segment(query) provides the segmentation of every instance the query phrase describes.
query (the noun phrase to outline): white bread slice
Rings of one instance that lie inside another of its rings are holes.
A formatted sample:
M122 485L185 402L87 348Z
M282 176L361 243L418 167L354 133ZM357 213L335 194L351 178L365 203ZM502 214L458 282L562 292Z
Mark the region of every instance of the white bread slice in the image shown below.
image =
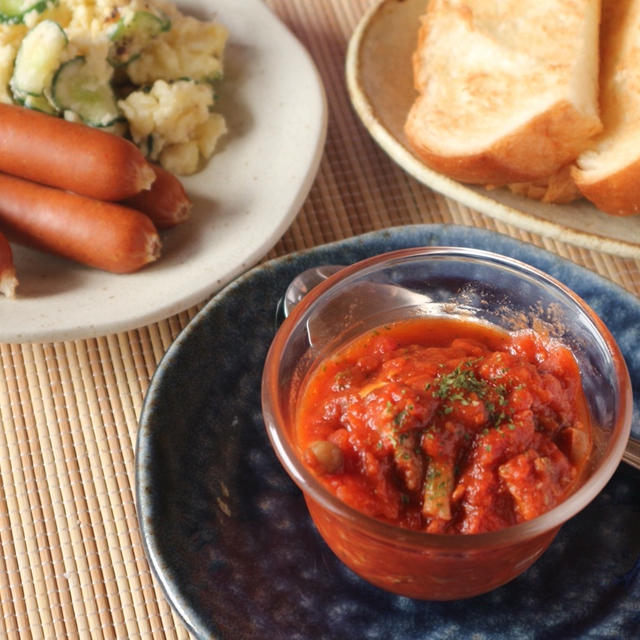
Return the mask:
M594 139L590 148L579 156L572 175L580 191L602 211L616 215L628 215L640 213L640 0L603 0L601 32L600 107L604 130Z
M463 182L497 185L525 182L550 176L574 160L585 147L588 139L602 129L598 113L598 36L600 0L458 0L430 0L421 21L417 47L413 57L414 83L419 95L409 112L405 125L405 133L416 154L431 168Z

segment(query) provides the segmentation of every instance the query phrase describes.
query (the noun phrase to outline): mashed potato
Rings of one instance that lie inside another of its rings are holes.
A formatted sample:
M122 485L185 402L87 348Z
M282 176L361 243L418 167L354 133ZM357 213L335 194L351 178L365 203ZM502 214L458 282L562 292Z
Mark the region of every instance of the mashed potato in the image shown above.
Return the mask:
M218 23L201 21L183 14L173 4L147 0L58 0L18 16L0 16L0 102L15 103L41 109L59 116L108 129L131 138L151 160L157 161L172 172L184 175L196 172L214 152L219 139L227 130L223 116L215 111L215 86L223 77L223 56L228 34L226 28ZM34 75L28 67L32 60L36 79L45 78L41 92L23 91L20 84L28 69L31 88ZM42 32L58 38L58 50L51 46L52 57L44 62L40 59L52 39L39 37ZM25 45L20 65L15 62L24 42L37 42L36 48ZM59 27L64 36L57 33L53 23ZM46 64L51 70L41 68Z

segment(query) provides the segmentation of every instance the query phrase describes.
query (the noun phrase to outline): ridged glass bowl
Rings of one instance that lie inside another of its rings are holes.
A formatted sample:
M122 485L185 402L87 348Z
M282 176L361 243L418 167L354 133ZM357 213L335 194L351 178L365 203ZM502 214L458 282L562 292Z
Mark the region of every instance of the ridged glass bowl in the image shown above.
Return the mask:
M383 589L409 597L434 600L465 598L492 590L521 574L545 551L564 522L584 508L604 487L619 464L629 436L632 413L632 391L628 372L619 348L604 323L580 297L552 277L522 262L486 251L452 247L427 247L398 250L367 259L344 268L311 290L284 321L271 344L264 367L262 383L262 409L268 436L282 466L302 491L315 526L333 552L358 575ZM295 412L302 381L319 361L362 332L388 321L429 314L469 317L509 330L541 327L572 349L580 367L586 396L596 429L594 450L583 483L558 506L532 520L495 532L466 535L438 535L405 529L365 515L346 505L324 488L302 461L295 435Z

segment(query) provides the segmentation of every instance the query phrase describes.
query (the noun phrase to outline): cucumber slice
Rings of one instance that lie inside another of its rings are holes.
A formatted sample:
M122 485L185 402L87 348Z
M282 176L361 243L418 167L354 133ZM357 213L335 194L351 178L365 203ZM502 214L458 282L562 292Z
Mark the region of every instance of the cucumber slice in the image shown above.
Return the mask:
M38 95L40 96L27 95L21 100L15 100L19 103L28 108L54 115L58 115L58 109L46 95Z
M49 0L0 0L0 23L9 24L18 24L24 22L24 16L34 10L41 14L44 11L49 3Z
M87 124L97 127L109 127L123 117L117 106L113 90L109 84L101 81L91 71L86 63L84 56L79 56L62 64L54 76L52 86L52 96L54 104L61 110L69 110L74 112Z
M55 107L46 96L50 91L53 77L60 64L61 58L68 42L67 36L59 24L51 20L44 20L38 24L26 34L21 43L15 60L13 73L9 83L15 101L30 107L49 112L56 112Z
M111 42L108 59L113 66L119 66L127 64L137 57L152 40L159 34L170 29L171 25L170 19L164 14L158 14L147 11L137 11L130 15L119 20L109 32L108 36Z

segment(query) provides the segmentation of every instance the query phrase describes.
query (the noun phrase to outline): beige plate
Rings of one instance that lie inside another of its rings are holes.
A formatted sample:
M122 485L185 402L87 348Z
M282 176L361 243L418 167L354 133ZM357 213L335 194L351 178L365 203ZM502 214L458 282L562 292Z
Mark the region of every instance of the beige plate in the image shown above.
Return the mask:
M352 36L347 53L346 68L347 85L354 108L374 139L403 169L427 186L480 212L523 229L591 249L603 251L625 257L640 258L640 216L621 218L604 214L586 201L578 201L569 205L550 205L531 200L502 189L491 191L457 182L427 168L410 150L403 131L404 119L416 95L412 80L411 56L416 44L420 16L426 5L426 0L381 0L365 15Z

